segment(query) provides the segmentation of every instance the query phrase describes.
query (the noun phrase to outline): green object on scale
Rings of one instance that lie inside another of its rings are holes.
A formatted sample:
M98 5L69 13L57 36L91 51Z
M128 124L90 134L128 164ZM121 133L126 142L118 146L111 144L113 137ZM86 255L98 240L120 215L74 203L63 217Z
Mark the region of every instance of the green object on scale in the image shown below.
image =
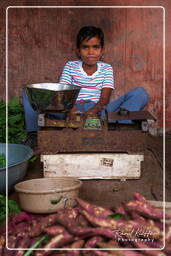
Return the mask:
M101 128L101 120L99 119L87 118L84 125L84 129L100 130Z

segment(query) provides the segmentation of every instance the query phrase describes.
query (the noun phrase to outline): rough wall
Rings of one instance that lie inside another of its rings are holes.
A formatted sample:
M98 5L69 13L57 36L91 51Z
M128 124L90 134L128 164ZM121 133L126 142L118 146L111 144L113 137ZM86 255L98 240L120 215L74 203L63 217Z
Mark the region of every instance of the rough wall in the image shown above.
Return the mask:
M157 117L158 121L157 125L161 128L163 120L163 18L164 12L163 8L105 8L67 8L47 8L19 8L9 7L7 12L8 16L8 84L9 98L20 95L23 87L28 84L39 82L53 82L58 81L59 76L66 61L71 60L76 58L75 49L75 38L77 33L81 26L88 25L93 25L101 27L104 31L105 35L105 56L104 60L112 65L114 69L115 77L116 89L112 97L115 98L132 88L139 86L144 86L150 95L151 99L147 109ZM1 19L2 30L1 37L0 57L2 61L0 63L1 83L0 94L5 98L5 59L5 55L3 50L5 39L5 7L15 5L13 1L1 1L1 12L3 19ZM171 104L169 100L171 97L171 91L169 87L170 77L170 71L168 68L170 61L167 54L166 69L166 126L171 126L171 118L168 113L171 109ZM16 1L15 6L43 6L42 1L28 1ZM62 6L64 1L47 1L49 6ZM65 5L72 6L79 6L81 1L71 1L65 1ZM97 6L107 5L107 1L100 0L95 2ZM162 1L148 1L148 4L155 5L162 5ZM119 6L121 1L110 1L108 5ZM168 18L166 14L166 34L169 28ZM122 1L123 6L131 5L130 1ZM88 6L91 1L82 1L82 5ZM166 50L168 50L168 42L171 38L166 38ZM170 4L168 4L165 10L171 9ZM134 1L133 5L137 5L140 1ZM141 1L144 6L147 1Z

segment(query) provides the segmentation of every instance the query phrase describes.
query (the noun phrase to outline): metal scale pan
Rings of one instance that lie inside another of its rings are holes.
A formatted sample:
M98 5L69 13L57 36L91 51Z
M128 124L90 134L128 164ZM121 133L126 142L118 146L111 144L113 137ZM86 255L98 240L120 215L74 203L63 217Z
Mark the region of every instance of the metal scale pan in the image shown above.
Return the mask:
M31 84L26 86L26 92L28 96L30 104L32 105L33 109L34 109L40 112L47 112L45 113L52 112L68 112L73 106L74 105L78 95L81 88L79 86L75 86L67 84L53 83L37 83L35 84Z
M80 89L82 89L78 86L75 86L67 84L53 83L35 83L37 84L33 84L27 85L26 90L27 96L28 94L29 101L34 110L36 110L39 112L38 117L38 126L42 128L47 127L54 127L59 128L66 127L66 121L67 113L71 110L74 105L79 93ZM80 125L78 122L75 124L76 123L72 124L69 125L78 127ZM58 114L58 119L54 116ZM60 115L63 114L62 116Z

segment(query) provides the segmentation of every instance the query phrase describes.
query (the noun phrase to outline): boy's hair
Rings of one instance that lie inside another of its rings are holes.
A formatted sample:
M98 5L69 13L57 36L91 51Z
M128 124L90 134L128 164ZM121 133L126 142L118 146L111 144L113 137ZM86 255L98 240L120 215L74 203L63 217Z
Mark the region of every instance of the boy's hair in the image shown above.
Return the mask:
M104 44L104 35L103 31L99 28L92 26L84 26L86 27L82 27L79 32L77 36L76 43L77 49L79 49L82 42L82 41L91 39L93 37L98 37L100 40L101 47L103 48Z

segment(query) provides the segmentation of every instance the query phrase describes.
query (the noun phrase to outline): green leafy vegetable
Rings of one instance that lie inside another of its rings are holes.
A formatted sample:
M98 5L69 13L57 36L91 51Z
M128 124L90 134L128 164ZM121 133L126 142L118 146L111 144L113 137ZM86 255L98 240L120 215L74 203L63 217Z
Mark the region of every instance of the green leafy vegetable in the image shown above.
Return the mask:
M23 107L19 100L20 99L16 97L14 98L8 102L7 106L8 110L8 142L11 143L23 143L27 136L27 133L25 128L24 111ZM6 104L5 102L1 100L0 103L0 142L5 143L6 141L6 125L7 121L6 118Z
M0 168L7 166L6 165L6 157L4 153L0 153Z
M39 156L35 155L29 159L29 162L34 162L39 158L37 157Z
M5 220L6 216L6 197L5 195L1 195L0 193L0 222L4 220ZM8 200L8 212L9 214L14 213L19 213L21 210L17 203L15 202L17 201L12 200Z
M109 218L120 219L123 215L119 213L115 213L115 214L108 215Z

